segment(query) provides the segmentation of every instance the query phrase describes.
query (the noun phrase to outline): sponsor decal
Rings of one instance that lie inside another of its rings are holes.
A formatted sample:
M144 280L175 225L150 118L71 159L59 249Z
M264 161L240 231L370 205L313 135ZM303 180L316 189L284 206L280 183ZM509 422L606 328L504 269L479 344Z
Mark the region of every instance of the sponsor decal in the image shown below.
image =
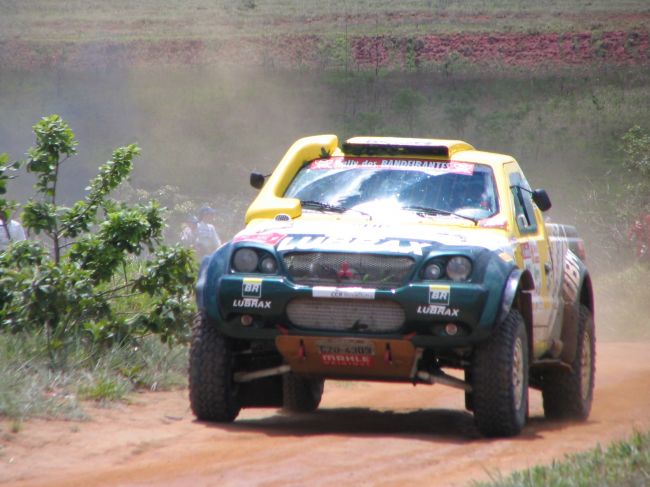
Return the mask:
M422 305L417 307L417 313L420 314L442 316L457 318L460 310L457 308L451 308L447 306L439 305L432 305L424 306Z
M577 297L580 280L580 263L579 259L571 250L567 250L565 257L564 264L563 295L566 302L573 303Z
M524 268L528 270L532 275L537 290L541 289L542 280L540 255L537 243L535 240L522 243L520 247Z
M374 355L375 351L372 342L363 339L357 340L322 340L315 343L322 365L338 366L371 367L374 363Z
M260 298L262 294L262 278L244 278L242 284L242 291L241 295L245 298Z
M430 243L390 238L366 239L355 237L338 237L322 235L307 235L305 236L289 236L283 239L277 246L278 251L301 250L309 250L313 249L350 251L359 250L369 250L407 254L422 255L424 248L430 246Z
M355 287L340 287L316 286L312 290L312 294L314 298L332 298L355 299L367 299L371 300L375 299L376 290L367 288Z
M363 339L333 339L329 340L321 340L317 341L316 346L319 354L334 353L365 355L374 355L375 351L373 343L371 341Z
M326 159L318 159L311 162L309 166L310 169L317 169L370 168L420 170L432 173L453 173L467 175L472 175L475 168L475 164L466 162L454 161L438 161L410 159L368 158L349 158L339 156Z
M258 309L271 309L272 301L268 300L263 300L256 298L243 298L239 299L233 299L233 308Z
M531 253L530 246L528 242L526 242L521 245L521 251L522 257L525 262L530 260L531 258Z
M444 305L449 305L450 299L450 285L430 285L429 288L428 300L429 304Z
M233 243L244 241L263 243L271 245L275 245L286 236L286 234L277 232L267 232L265 231L261 232L247 233L244 231L234 237L232 240Z
M329 353L327 354L321 354L320 356L321 364L329 366L343 366L366 367L372 367L374 363L374 356L362 355L357 355L334 353Z

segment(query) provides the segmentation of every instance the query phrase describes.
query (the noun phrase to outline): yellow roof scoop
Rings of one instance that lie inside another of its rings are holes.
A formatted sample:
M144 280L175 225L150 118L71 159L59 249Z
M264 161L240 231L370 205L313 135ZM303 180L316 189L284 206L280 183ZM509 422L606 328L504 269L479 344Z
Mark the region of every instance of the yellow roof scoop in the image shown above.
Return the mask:
M463 141L455 140L412 138L392 137L354 137L345 141L342 148L345 155L363 155L422 156L450 158L456 153L471 150L475 150L473 146Z

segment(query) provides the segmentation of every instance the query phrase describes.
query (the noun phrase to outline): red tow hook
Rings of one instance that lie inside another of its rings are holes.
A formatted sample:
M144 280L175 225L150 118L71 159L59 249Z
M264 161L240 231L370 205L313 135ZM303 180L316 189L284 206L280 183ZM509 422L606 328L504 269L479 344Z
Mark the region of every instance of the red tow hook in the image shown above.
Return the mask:
M389 364L391 364L393 363L392 359L392 355L390 345L389 343L386 343L385 351L384 356L384 361Z
M306 360L306 351L305 349L303 340L300 340L298 353L299 359L304 360Z

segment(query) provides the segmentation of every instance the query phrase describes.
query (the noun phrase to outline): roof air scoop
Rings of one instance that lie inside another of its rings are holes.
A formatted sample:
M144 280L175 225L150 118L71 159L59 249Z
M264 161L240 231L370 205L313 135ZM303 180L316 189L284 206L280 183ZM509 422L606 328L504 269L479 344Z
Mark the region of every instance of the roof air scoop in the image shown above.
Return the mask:
M464 141L390 137L354 137L347 140L343 145L342 149L345 154L358 156L361 155L373 156L377 155L396 156L424 156L449 158L458 152L470 150L474 150L474 147Z

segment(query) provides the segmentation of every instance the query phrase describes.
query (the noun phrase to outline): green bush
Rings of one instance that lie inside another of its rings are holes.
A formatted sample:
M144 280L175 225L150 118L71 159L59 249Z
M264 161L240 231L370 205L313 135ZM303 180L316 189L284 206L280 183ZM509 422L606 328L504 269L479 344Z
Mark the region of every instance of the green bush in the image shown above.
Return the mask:
M41 120L34 128L37 144L28 151L28 160L9 165L5 156L0 169L0 189L5 190L8 170L23 166L36 177L36 194L23 205L22 219L26 229L36 238L11 244L0 256L0 331L23 332L44 335L51 368L65 368L69 354L81 346L94 350L99 346L108 346L153 333L168 343L186 338L193 307L191 296L195 267L191 250L179 247L169 247L161 244L164 225L163 211L154 200L145 204L129 205L112 199L111 194L131 173L139 148L131 145L115 149L111 159L99 168L99 174L90 181L85 198L68 207L58 204L57 195L60 168L76 153L77 142L68 125L56 114ZM0 199L0 215L7 215L14 203ZM128 304L143 298L147 306L138 307Z

